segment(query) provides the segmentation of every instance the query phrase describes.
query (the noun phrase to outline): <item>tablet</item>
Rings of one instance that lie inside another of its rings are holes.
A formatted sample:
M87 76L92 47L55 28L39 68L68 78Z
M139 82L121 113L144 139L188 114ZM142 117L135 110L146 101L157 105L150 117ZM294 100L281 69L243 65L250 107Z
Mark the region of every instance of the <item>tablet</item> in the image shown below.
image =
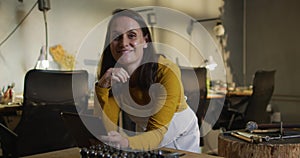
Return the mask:
M102 142L97 138L102 135L107 135L107 133L105 127L101 118L91 115L86 115L68 112L61 112L61 116L63 120L66 127L74 138L76 142L78 147L88 147L94 145L101 144Z

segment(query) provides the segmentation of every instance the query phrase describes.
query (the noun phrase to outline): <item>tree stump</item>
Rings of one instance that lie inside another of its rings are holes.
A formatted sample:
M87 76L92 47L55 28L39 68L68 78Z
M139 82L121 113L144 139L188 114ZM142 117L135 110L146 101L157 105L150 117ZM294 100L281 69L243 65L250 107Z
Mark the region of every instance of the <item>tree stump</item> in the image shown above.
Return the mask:
M218 137L218 155L227 158L299 158L300 156L300 138L294 138L275 140L271 140L268 142L264 142L256 144L254 143L249 143L240 139L234 137L230 135L225 135L221 133Z

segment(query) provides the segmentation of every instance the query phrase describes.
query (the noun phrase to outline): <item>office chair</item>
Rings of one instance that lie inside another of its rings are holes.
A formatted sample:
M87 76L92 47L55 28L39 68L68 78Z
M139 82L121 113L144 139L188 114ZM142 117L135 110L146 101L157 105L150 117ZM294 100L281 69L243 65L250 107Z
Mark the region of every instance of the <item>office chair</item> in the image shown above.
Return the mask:
M240 102L234 105L230 105L227 111L232 114L227 127L227 130L229 130L233 127L234 121L238 121L238 120L242 121L240 125L242 126L237 126L234 128L245 128L246 123L249 121L254 121L258 123L265 123L269 122L268 113L267 115L266 109L267 105L268 105L271 98L274 90L275 70L268 71L262 70L258 70L260 71L256 71L254 76L253 83L253 92L249 99L247 100L243 100Z
M187 103L196 114L198 121L199 128L201 127L203 119L205 115L206 109L207 88L206 81L207 73L207 69L203 67L180 67L181 73L181 79L184 89L184 95L185 93ZM200 141L200 146L203 146L203 139L201 136Z
M1 156L6 158L8 157L12 158L17 157L16 152L16 144L17 136L14 132L9 129L4 125L1 122L0 125L0 140L1 146L0 146L2 150Z
M67 71L45 70L38 70L34 69L28 71L25 76L23 100L23 109L21 118L19 123L16 127L14 131L18 136L16 144L17 148L18 156L23 156L56 150L72 147L76 145L75 139L68 132L60 115L61 112L68 112L83 113L87 110L88 102L88 73L84 70Z

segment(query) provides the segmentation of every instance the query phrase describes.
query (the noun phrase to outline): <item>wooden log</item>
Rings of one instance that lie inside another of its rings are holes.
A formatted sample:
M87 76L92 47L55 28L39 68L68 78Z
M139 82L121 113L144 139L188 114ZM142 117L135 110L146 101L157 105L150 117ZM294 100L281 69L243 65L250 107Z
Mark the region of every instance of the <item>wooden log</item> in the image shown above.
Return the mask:
M300 138L283 139L279 140L272 140L268 142L264 142L256 144L247 142L229 135L225 135L221 133L218 137L218 155L227 158L299 158L300 154Z

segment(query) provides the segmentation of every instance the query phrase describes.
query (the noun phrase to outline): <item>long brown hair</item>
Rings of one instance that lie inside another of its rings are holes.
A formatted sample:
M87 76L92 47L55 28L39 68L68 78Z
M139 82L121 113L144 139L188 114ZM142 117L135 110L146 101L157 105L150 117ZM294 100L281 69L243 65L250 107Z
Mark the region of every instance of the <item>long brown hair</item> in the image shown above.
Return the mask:
M148 48L144 48L144 53L142 61L142 63L146 63L147 64L143 64L132 74L135 82L134 84L144 90L147 90L155 81L157 71L158 67L158 56L152 44L152 40L151 35L149 29L146 24L146 23L141 15L134 11L129 9L118 9L113 12L113 15L108 24L106 36L104 48L100 62L98 67L100 70L98 75L98 79L100 79L108 69L113 67L116 65L116 61L113 57L110 48L110 32L111 24L113 20L119 17L124 16L128 17L136 21L139 25L142 31L144 37L148 36L147 37Z

